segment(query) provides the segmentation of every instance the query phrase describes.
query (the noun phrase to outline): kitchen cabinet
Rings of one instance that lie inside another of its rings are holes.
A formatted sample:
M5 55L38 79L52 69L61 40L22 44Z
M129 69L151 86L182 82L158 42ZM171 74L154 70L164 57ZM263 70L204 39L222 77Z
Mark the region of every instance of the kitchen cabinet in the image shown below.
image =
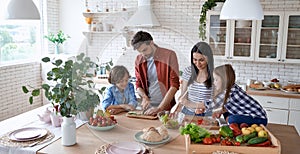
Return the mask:
M300 133L300 99L290 99L290 109L289 107L290 111L288 125L294 125L299 135Z
M282 59L280 59L284 62L291 63L300 63L300 52L299 54L300 46L300 15L299 11L297 12L287 12L285 13L284 22L284 34L283 38L282 55Z
M266 96L250 95L259 102L263 107L266 110L269 122L270 123L282 124L289 125L293 125L296 129L299 135L300 133L300 99L295 98L291 98L275 97Z
M258 36L257 39L256 49L255 60L258 61L278 62L283 60L281 56L281 52L282 52L281 48L282 44L283 34L283 22L284 14L282 13L265 12L264 19L265 20L259 21L257 23L257 28L258 28L256 36Z
M257 43L256 48L255 61L277 62L294 63L300 63L300 53L298 52L300 49L300 14L291 12L265 12L264 20L257 22Z
M219 17L220 12L216 11L209 11L207 15L207 21L209 21L207 24L207 34L208 42L213 52L215 60L216 59L241 60L254 60L255 39L256 21L228 20L220 20Z
M300 53L298 52L300 49L300 12L288 12L284 11L278 12L264 12L264 20L260 21L220 20L219 17L220 11L208 11L207 16L207 29L206 27L208 41L207 41L212 48L215 59L238 60L270 62L289 63L300 63Z
M266 110L268 118L268 122L270 123L283 124L287 125L288 124L289 110L289 98L273 97L260 96L252 95L252 97L258 101L263 107Z

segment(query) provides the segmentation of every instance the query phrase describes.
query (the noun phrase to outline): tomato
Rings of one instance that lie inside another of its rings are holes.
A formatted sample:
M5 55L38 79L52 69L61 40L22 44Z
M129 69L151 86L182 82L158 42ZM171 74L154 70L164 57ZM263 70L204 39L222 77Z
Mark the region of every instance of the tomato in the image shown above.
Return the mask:
M216 137L211 137L212 142L215 143L216 143L217 140Z
M240 146L242 144L239 142L234 142L235 147L236 146Z
M197 124L200 125L202 124L203 120L204 119L198 119Z
M213 144L213 142L211 138L209 137L205 137L202 142L203 142L203 144L209 145Z
M223 140L220 142L222 146L226 146L226 140Z
M221 136L219 134L216 138L216 143L220 143L221 141Z

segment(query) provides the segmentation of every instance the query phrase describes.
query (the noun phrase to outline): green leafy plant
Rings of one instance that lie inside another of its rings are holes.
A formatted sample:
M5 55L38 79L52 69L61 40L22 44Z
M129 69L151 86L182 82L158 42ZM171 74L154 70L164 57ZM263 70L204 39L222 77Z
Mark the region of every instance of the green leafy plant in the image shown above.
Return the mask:
M216 2L225 2L225 0L207 0L203 5L201 11L199 22L199 37L200 39L205 40L206 38L206 19L207 11L211 10L212 8L216 6Z
M45 97L53 104L53 106L59 105L58 112L63 116L69 116L77 114L79 112L87 111L92 108L96 107L100 102L99 95L95 92L98 91L101 95L106 88L102 88L99 90L94 89L94 83L92 79L94 75L93 73L89 73L89 70L99 66L88 58L82 53L76 56L76 60L68 60L64 62L60 59L55 60L55 59L52 60L48 57L42 58L43 63L52 63L53 67L47 74L47 80L51 83L46 83L40 87L36 88L29 85L25 86L21 86L24 93L30 93L29 102L31 105L33 102L33 97L39 96L42 90L44 90Z
M51 33L48 35L43 36L48 39L48 40L56 45L63 44L69 37L70 39L70 36L63 33L62 30L60 30L56 33L58 34Z

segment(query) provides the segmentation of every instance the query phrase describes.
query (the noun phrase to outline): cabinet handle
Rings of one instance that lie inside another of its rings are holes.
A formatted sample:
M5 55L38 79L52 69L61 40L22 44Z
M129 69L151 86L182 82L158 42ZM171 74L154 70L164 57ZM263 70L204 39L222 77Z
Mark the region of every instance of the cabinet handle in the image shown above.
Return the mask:
M270 109L266 109L266 111L273 111Z
M286 60L283 59L280 61L284 62Z
M272 102L271 101L267 101L267 103L271 104Z
M278 61L281 61L279 58Z

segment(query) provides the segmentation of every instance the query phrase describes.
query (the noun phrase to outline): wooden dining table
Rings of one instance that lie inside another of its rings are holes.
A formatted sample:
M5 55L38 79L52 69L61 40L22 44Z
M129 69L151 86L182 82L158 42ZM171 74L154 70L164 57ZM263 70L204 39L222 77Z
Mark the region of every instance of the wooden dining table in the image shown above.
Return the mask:
M77 142L74 146L65 146L61 145L61 138L41 149L36 153L41 154L46 154L44 153L53 154L92 154L102 145L107 144L107 139L118 141L118 136L114 136L113 130L106 131L99 134L94 130L90 129L86 124L78 128L76 132ZM281 146L281 154L294 154L299 153L300 149L299 145L300 141L300 138L297 132L293 126L284 125L276 124L268 124L267 127L275 136L280 142ZM121 127L119 128L113 128L115 131L125 129L136 131L152 126L156 127L161 125L161 122L158 120L149 120L130 118L126 117L125 114L115 116L119 124L115 127ZM178 130L178 135L172 137L170 141L162 145L153 147L151 148L155 154L181 154L186 153L185 142L184 136L180 135ZM127 131L123 131L121 135L126 135ZM130 134L129 139L133 138L130 133L127 134ZM108 136L106 139L102 136ZM108 133L104 135L103 133Z

